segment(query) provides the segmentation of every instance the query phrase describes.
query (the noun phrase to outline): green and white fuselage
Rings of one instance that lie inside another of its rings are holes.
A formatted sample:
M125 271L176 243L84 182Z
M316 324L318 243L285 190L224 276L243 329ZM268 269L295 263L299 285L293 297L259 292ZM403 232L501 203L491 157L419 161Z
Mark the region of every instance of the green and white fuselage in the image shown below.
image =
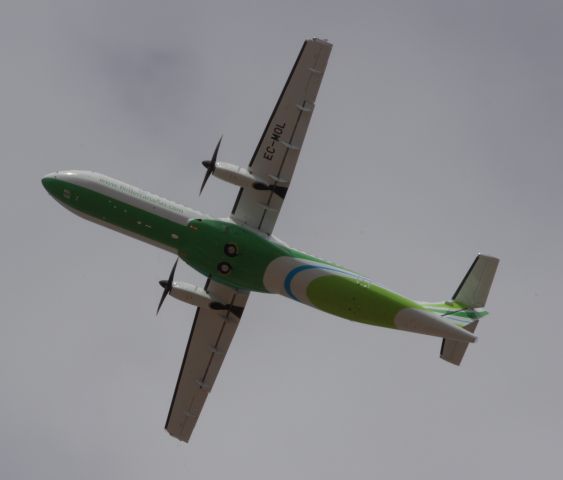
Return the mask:
M203 275L237 290L279 294L340 317L362 323L422 333L462 342L473 342L476 337L464 327L487 313L479 309L466 309L464 305L448 302L434 304L417 302L382 287L363 276L332 263L312 256L292 248L272 235L267 235L229 219L216 219L104 175L85 171L64 171L48 175L43 180L43 185L58 202L79 216L172 252ZM236 255L227 255L225 245L236 245ZM229 264L227 273L221 270L221 264Z

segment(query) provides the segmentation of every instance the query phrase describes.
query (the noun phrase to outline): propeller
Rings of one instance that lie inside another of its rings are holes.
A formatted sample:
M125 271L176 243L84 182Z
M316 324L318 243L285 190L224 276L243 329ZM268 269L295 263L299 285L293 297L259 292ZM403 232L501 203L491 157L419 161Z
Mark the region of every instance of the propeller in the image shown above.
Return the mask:
M222 135L217 144L215 149L211 160L206 160L202 162L203 166L207 169L200 191L199 194L200 196L208 180L211 175L215 170L215 166L216 164L218 151L222 140Z
M174 276L178 261L177 258L170 273L168 280L162 280L158 282L164 290L159 303L156 314L158 315L160 309L165 299L172 289Z

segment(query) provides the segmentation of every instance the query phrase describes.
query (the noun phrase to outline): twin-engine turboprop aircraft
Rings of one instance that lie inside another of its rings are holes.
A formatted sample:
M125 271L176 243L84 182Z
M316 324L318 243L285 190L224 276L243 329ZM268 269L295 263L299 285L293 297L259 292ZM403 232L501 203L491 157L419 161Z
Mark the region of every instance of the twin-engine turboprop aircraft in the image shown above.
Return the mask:
M203 162L207 170L202 187L211 175L241 187L229 218L216 219L104 175L86 171L61 171L43 177L42 183L49 193L66 208L86 219L172 252L207 278L204 289L174 279L175 263L169 278L160 282L164 290L158 309L168 294L180 300L198 306L166 423L166 429L173 437L188 442L208 394L212 387L241 317L250 291L276 293L324 311L357 322L431 335L443 338L440 356L446 361L459 365L468 344L476 340L474 333L479 319L488 313L483 310L499 259L482 255L478 256L450 301L434 303L417 302L381 287L365 277L337 265L293 249L272 235L280 211L302 146L331 50L331 44L324 40L313 39L305 41L247 169L217 161L218 144L211 160Z

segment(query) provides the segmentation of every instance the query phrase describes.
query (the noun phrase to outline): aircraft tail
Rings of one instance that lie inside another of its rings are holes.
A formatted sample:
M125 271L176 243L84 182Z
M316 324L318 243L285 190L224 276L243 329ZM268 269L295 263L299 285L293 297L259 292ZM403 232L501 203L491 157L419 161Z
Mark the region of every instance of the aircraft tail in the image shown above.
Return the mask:
M478 255L451 299L453 301L468 308L481 308L485 306L488 295L499 263L499 259L494 257L482 255Z
M474 333L480 319L489 313L483 310L500 260L492 256L478 255L455 292L451 300L443 303L423 303L424 308L433 312L448 321L470 332ZM468 342L443 338L439 357L453 364L460 365L468 345Z

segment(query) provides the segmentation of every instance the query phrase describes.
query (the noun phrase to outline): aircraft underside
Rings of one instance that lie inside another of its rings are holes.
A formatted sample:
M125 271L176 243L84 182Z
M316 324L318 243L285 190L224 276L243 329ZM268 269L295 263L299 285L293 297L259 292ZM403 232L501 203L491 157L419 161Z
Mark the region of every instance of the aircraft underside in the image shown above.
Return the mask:
M474 333L478 322L486 313L483 309L498 263L497 258L479 255L450 300L436 303L418 302L386 289L359 274L287 246L272 235L300 154L332 46L328 41L315 38L305 41L247 168L218 161L219 141L210 160L203 161L206 171L201 190L212 175L240 188L229 217L219 220L112 178L94 172L78 171L57 172L43 177L44 188L61 204L79 216L171 252L207 278L204 288L174 280L177 260L167 280L160 281L163 290L157 313L168 294L197 308L166 423L166 431L180 440L188 442L244 311L250 292L275 293L351 321L442 337L441 359L459 365L468 345L476 340Z

